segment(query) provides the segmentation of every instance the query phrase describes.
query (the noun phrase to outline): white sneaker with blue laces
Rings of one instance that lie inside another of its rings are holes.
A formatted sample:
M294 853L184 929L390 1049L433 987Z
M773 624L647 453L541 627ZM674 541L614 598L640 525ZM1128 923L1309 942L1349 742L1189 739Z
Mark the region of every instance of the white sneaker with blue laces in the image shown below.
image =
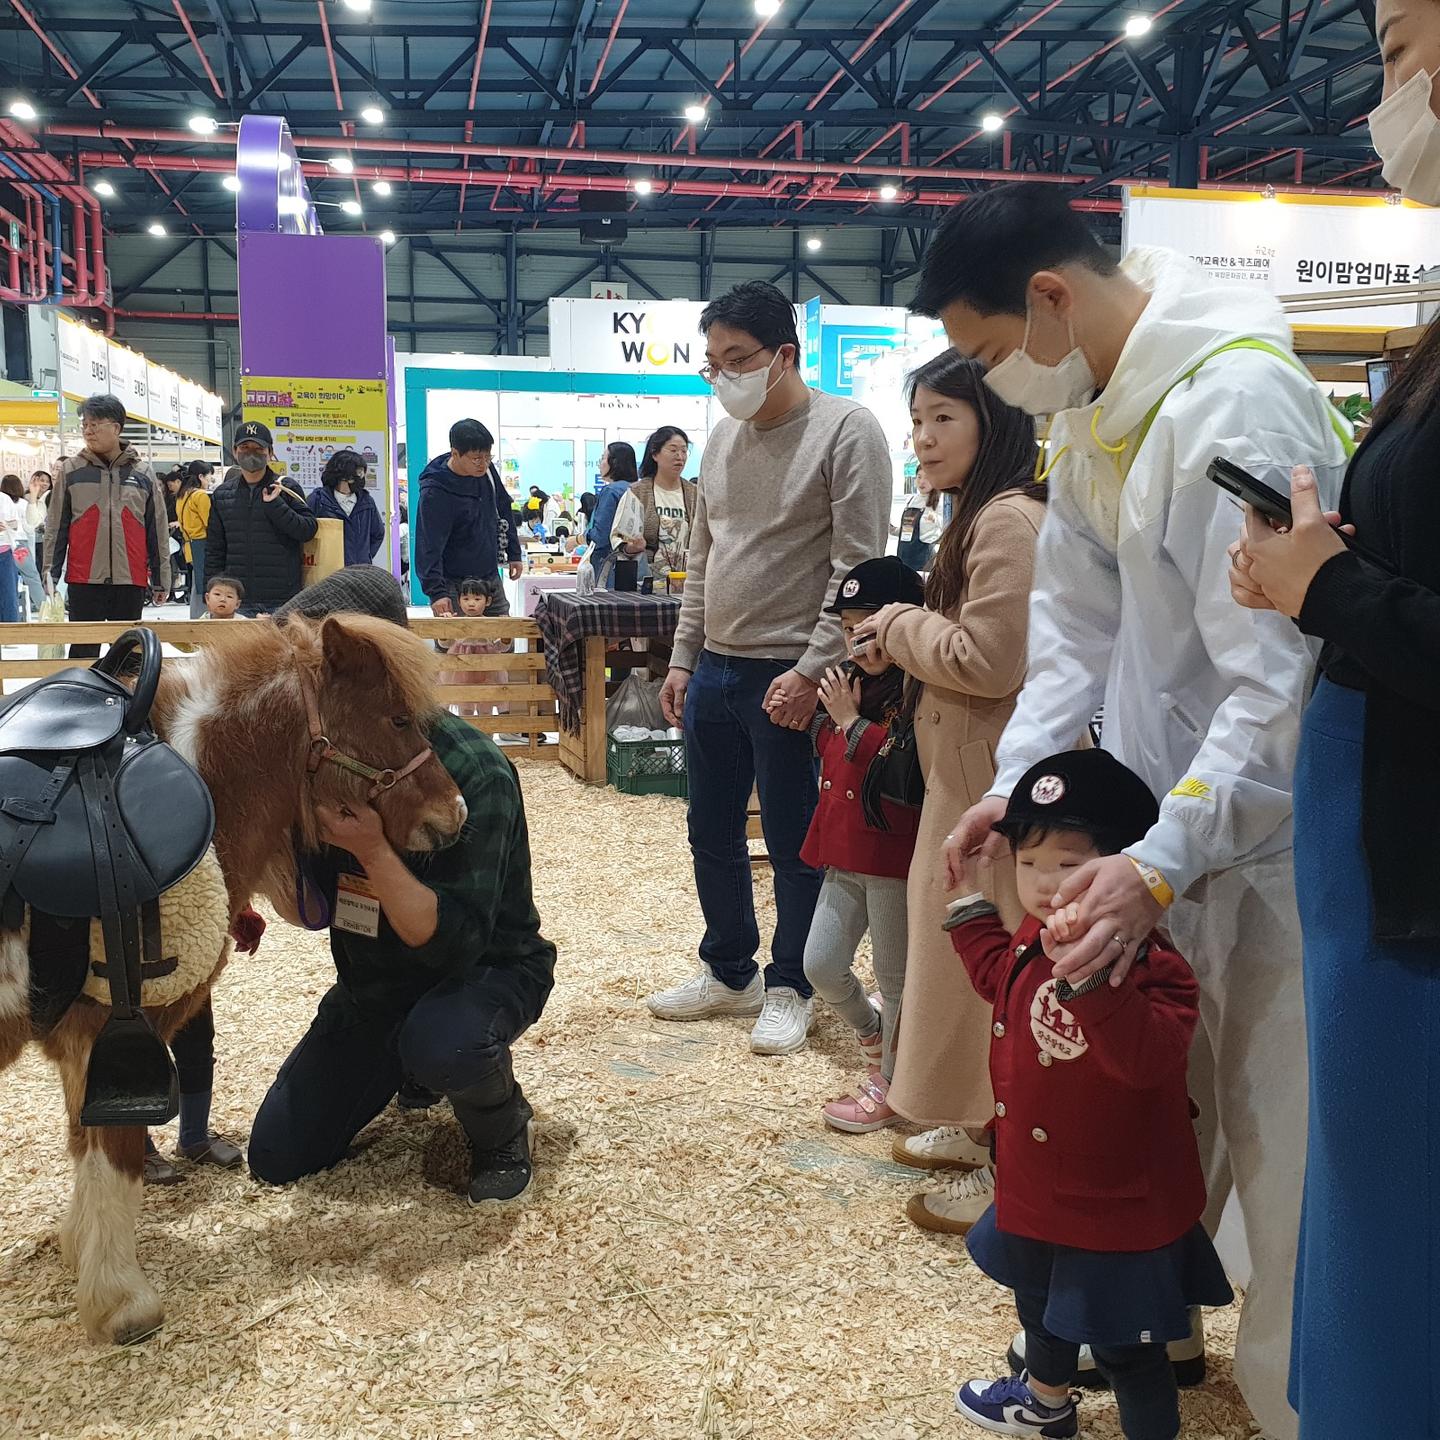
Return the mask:
M1077 1405L1071 1399L1059 1406L1051 1406L1038 1399L1028 1386L1028 1375L1009 1377L990 1383L980 1380L971 1380L956 1393L956 1411L978 1426L994 1434L1021 1437L1039 1437L1043 1440L1071 1440L1079 1434Z

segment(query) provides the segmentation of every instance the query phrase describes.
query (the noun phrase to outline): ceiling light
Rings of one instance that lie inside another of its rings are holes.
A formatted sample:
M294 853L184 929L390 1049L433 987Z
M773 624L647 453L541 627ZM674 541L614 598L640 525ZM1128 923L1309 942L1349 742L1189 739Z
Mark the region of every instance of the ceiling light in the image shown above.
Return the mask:
M763 18L770 18L777 14L781 7L781 0L754 0L754 9L756 14Z
M237 176L233 175L225 175L222 180L222 186L228 191L232 193L237 193L241 190L241 185Z
M162 237L167 234L167 230L164 224L158 220L150 222L147 228L148 233L157 237Z
M370 104L361 109L360 118L367 123L373 125L381 125L385 119L385 111L377 104Z
M1143 14L1136 14L1127 18L1124 28L1124 32L1126 36L1133 39L1140 38L1149 33L1153 26L1153 20L1151 16Z
M37 117L37 112L33 104L24 99L16 99L9 105L9 114L13 117L22 121L34 121Z
M987 133L994 133L1003 128L1005 118L998 113L991 111L982 115L980 123L983 131Z
M647 196L651 194L653 190L653 182L645 177L634 181L633 187L637 195L643 196Z
M697 102L686 106L683 113L686 121L693 125L697 125L705 121L707 113L706 106Z
M396 242L396 235L394 230L386 229L379 232L378 237L383 244L387 246L392 245Z
M362 207L359 201L352 199L342 202L340 207L345 214L352 216L360 216L362 213Z
M1274 201L1276 198L1276 190L1272 184L1266 184L1262 193L1263 199L1269 201Z
M115 196L116 190L112 183L106 180L100 180L91 184L90 188L93 193L104 198L111 198Z
M277 201L277 208L280 214L294 216L300 216L305 215L309 207L307 202L303 197L294 195L281 195Z
M822 240L817 236L811 236L805 241L807 250L811 252L818 252L822 247Z
M351 157L345 154L330 157L328 162L329 166L338 173L348 175L354 172L354 163Z
M219 127L214 117L206 114L197 114L190 117L188 124L191 131L199 135L210 135L215 133Z
M344 7L354 12L361 14L369 14L371 7L371 0L342 0Z
M383 180L377 180L372 185L373 193L378 196L385 197L389 196L392 192L392 187L389 181Z
M898 195L898 188L892 184L885 184L880 187L879 192L880 199L887 202L894 201Z

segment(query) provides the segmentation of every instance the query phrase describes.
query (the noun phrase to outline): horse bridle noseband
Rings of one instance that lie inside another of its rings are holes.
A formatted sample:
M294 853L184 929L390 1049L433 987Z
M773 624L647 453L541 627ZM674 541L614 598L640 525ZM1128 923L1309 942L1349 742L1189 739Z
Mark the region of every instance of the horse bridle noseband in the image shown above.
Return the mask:
M417 770L434 756L433 748L427 747L398 770L393 768L377 769L339 750L324 733L319 713L317 696L309 675L302 669L298 672L311 737L306 766L307 774L313 778L323 762L328 761L372 782L366 798L371 801Z

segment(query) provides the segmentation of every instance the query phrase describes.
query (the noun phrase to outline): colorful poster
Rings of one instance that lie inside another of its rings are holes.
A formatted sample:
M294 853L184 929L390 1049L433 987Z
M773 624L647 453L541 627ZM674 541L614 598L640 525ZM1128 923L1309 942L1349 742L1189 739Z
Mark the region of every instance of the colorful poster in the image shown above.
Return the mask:
M387 493L388 463L386 383L382 380L327 379L247 376L243 379L242 402L244 419L261 421L271 429L279 469L305 492L318 488L326 462L338 451L349 449L362 453L370 469L370 487L377 492L377 503Z

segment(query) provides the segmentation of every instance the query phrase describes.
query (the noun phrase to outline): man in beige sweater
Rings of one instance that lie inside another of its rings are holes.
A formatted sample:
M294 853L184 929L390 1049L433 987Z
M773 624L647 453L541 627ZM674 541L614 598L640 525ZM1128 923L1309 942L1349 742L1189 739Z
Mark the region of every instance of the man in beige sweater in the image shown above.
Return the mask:
M690 796L689 835L705 928L697 976L646 999L653 1015L674 1020L758 1014L750 1045L757 1054L786 1054L802 1049L813 1022L811 988L803 973L803 953L822 876L799 858L817 799L816 771L809 733L821 677L844 656L838 621L824 613L841 575L885 551L892 481L889 453L878 420L855 402L807 388L798 371L799 343L792 303L773 285L750 281L710 304L701 317L708 361L703 372L730 418L718 423L705 449L690 543L684 599L662 703L668 720L685 729ZM755 958L759 944L744 824L752 786L757 788L775 890L777 917L770 964L761 978Z

